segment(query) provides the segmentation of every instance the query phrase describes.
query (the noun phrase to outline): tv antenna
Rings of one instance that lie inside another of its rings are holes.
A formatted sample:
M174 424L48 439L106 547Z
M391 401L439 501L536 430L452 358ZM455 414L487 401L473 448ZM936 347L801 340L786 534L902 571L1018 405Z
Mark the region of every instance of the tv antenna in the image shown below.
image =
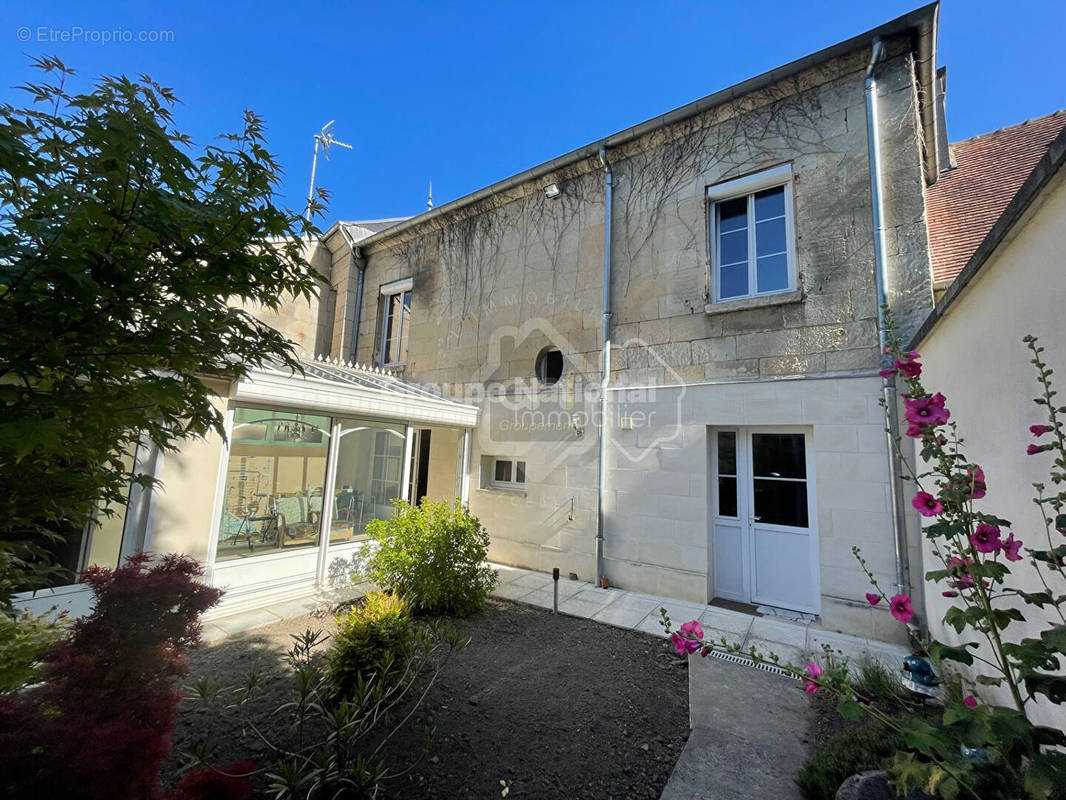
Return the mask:
M352 146L335 139L333 135L333 127L335 120L331 120L323 126L320 133L314 135L314 146L310 184L305 217L310 222L312 204L314 195L317 160L320 143L326 159L329 160L330 154L330 147L334 145L352 150Z

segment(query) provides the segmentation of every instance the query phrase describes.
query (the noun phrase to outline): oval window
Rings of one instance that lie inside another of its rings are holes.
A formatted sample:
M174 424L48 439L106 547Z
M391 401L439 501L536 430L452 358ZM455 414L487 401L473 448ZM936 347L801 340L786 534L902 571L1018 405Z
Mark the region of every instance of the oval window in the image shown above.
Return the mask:
M542 350L537 357L535 364L536 377L542 384L549 385L557 383L562 376L564 360L560 350L550 347Z

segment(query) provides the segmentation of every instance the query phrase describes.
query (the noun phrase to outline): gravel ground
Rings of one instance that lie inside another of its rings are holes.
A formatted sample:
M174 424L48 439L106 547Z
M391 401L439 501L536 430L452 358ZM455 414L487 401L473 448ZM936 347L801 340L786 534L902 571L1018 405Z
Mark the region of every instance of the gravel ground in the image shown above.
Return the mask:
M387 797L462 800L466 798L658 798L687 739L687 675L685 665L660 638L492 598L482 613L454 623L472 642L449 660L415 719L390 740L384 753L388 768L409 771L385 785ZM225 640L193 654L190 682L205 676L232 685L256 665L263 671L264 695L256 701L261 720L283 736L285 717L269 713L291 695L292 678L282 659L291 635L311 627L333 631L332 615L320 614L297 618ZM199 709L183 709L174 737L171 776L177 768L179 751L188 751L205 732L221 743L216 764L263 756L250 736L243 737L228 721ZM431 743L426 744L426 726L436 729Z

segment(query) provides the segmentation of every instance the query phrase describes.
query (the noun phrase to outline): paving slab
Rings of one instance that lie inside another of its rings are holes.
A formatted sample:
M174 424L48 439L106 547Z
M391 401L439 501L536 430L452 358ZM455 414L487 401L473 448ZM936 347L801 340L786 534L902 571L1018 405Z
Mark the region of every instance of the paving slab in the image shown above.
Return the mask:
M662 800L798 800L800 793L792 780L808 756L807 734L812 714L810 702L799 681L711 657L689 656L690 697L690 723L693 729L685 748L661 796Z
M645 597L625 594L614 596L606 606L592 617L593 620L620 627L633 628L653 612L658 613L659 604L657 600Z
M210 623L213 627L219 629L227 636L245 632L260 627L276 623L283 618L265 608L261 608L223 617L212 619Z
M751 615L712 608L703 613L699 619L701 625L705 629L709 628L730 633L742 641L749 633L755 618Z
M519 600L536 591L534 587L522 585L512 582L497 585L492 594L497 597L513 600Z
M807 629L805 625L798 623L763 617L758 617L753 620L748 636L754 639L785 644L802 650L806 646L807 636Z
M550 587L553 579L550 575L543 573L532 571L525 571L523 574L511 582L511 585L520 586L526 586L532 589Z
M499 584L509 583L516 580L524 575L526 571L522 569L498 565L493 567L497 575Z

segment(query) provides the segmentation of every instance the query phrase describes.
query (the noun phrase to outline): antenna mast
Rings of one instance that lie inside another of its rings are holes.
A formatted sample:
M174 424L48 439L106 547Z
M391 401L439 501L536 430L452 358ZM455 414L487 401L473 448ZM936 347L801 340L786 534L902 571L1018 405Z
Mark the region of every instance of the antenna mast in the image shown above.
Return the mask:
M333 127L335 120L331 120L323 126L320 133L314 135L314 145L309 192L305 214L305 218L310 222L311 214L311 208L314 196L318 151L321 143L325 157L329 161L331 144L351 150L352 146L335 139L333 135Z

